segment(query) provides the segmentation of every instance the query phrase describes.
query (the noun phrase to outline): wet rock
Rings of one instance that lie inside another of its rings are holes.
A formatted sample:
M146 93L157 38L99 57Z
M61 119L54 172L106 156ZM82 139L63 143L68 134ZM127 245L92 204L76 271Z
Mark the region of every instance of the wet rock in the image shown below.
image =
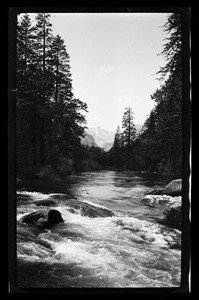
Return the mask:
M90 218L101 217L111 217L115 214L112 211L104 208L96 207L90 205L86 203L83 203L82 207L81 208L81 214L85 216L92 217Z
M162 195L162 193L163 189L155 189L146 193L149 195Z
M174 228L180 230L181 230L181 201L176 201L176 203L174 203L163 212L164 216L165 214L165 219L160 221L160 223L169 227Z
M39 220L42 218L46 217L46 222L47 220L47 212L45 211L37 211L32 213L31 213L23 217L22 217L21 221L24 223L35 225L38 225Z
M70 207L70 212L80 213L81 215L91 217L89 218L102 217L109 217L114 216L114 214L111 210L101 207L95 206L85 202L74 199L65 199L64 203L65 203L66 206Z
M21 221L24 223L25 223L38 226L44 228L49 229L53 226L58 224L64 222L63 217L62 219L61 213L57 210L51 209L53 210L45 211L46 210L37 211L23 217Z
M179 196L183 195L182 194L182 179L178 179L171 181L162 191L162 195Z
M41 200L34 202L35 205L40 206L57 206L57 203L55 201L51 200Z
M44 224L45 228L50 228L55 225L60 223L64 222L64 221L60 212L57 210L52 209L52 211L51 209L48 213L48 218L46 223Z

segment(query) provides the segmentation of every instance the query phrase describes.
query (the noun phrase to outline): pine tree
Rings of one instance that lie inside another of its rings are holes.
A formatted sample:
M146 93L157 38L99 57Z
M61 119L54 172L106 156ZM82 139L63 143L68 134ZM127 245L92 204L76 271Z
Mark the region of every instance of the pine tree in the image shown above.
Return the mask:
M36 111L37 113L35 102L36 91L34 83L34 72L32 72L32 59L34 51L32 46L33 44L34 29L31 23L30 18L28 14L24 14L20 20L17 25L17 48L16 81L17 90L16 97L17 128L17 167L20 173L24 174L34 168L34 162L36 159L36 150L33 144L35 137L35 123L37 120Z
M87 112L87 104L75 98L72 92L72 83L70 69L69 56L63 41L60 36L53 37L51 31L50 14L38 14L36 18L36 23L33 27L28 15L24 15L18 25L17 32L17 145L18 149L17 152L18 172L23 176L33 176L43 168L50 165L57 171L66 170L67 166L71 167L76 160L81 146L80 142L80 138L83 134L86 121L82 111Z
M163 29L164 27L165 32L169 35L166 39L166 43L163 46L163 51L158 55L164 55L167 61L166 65L163 67L161 67L157 74L161 74L161 75L160 79L164 79L167 74L171 75L175 73L181 73L181 56L182 46L181 25L181 16L180 14L172 13L168 18L168 20L164 26Z
M144 155L143 159L145 162L145 168L152 171L168 172L181 174L182 144L182 77L181 54L182 47L181 34L181 19L179 14L172 13L168 18L168 22L163 26L168 36L164 45L161 54L165 56L167 62L165 66L161 68L157 73L161 75L160 79L162 83L160 88L155 91L151 97L156 103L156 105L149 116L145 123L145 129L140 137L140 141L138 146L142 145L142 147L147 149L147 151L143 151Z
M126 107L123 116L122 120L123 136L124 146L125 146L129 149L130 149L136 137L136 130L133 119L133 113L131 107Z
M20 74L23 78L25 81L27 78L27 72L28 66L31 62L32 60L32 56L33 52L32 47L34 28L32 27L30 18L28 14L24 14L22 18L20 24L18 21L17 28L17 68L18 74Z
M72 92L72 83L70 69L69 60L69 56L66 50L66 46L64 45L64 41L58 34L55 38L54 36L52 43L50 47L50 54L51 58L50 63L52 67L54 75L55 89L55 102L57 103L59 99L59 101L63 101L63 95L68 98L71 99L73 95Z

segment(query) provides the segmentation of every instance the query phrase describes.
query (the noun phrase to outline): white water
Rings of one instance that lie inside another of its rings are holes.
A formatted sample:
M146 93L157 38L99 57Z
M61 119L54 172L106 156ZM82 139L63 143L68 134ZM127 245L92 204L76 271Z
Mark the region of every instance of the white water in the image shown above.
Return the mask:
M18 207L18 217L19 237L17 251L18 249L18 260L30 268L35 264L39 266L35 276L32 277L31 286L38 287L61 287L171 287L180 285L180 264L181 254L180 250L172 249L172 245L176 243L180 243L180 232L162 225L133 217L132 214L126 215L126 209L122 212L121 210L115 211L115 215L111 217L99 217L93 218L83 215L80 209L73 209L72 213L69 207L64 202L64 194L55 193L47 194L23 191L19 193L29 195L29 201L23 201ZM56 209L60 211L65 223L54 226L54 228L40 232L36 232L29 226L20 222L21 218L28 213L45 208L43 207L37 207L33 202L43 199L51 199L49 198L57 199L57 205ZM97 209L102 205L95 203L91 203L93 195L86 201L83 194L82 199ZM27 283L21 280L21 284L25 286ZM121 191L121 187L119 187L119 194ZM46 247L46 243L51 247ZM108 199L111 200L109 194ZM41 272L43 276L41 279Z

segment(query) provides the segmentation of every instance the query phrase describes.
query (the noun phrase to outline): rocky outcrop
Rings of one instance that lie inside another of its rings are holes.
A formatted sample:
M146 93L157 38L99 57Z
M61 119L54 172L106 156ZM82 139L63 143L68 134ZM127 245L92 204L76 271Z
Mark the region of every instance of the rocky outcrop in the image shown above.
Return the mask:
M49 229L55 225L64 222L63 217L62 219L61 213L57 210L51 209L53 210L45 211L47 210L42 210L34 212L23 217L21 221L24 223L38 226L44 229Z
M182 190L182 181L181 179L177 179L172 181L161 190L160 189L156 190L153 190L146 195L141 201L146 205L150 206L151 207L156 207L160 205L161 205L161 210L159 211L163 212L163 214L164 218L158 222L169 227L181 230L181 208L182 202L181 204L182 198L181 200Z
M162 195L179 196L183 195L182 194L182 179L178 179L171 181L162 191Z

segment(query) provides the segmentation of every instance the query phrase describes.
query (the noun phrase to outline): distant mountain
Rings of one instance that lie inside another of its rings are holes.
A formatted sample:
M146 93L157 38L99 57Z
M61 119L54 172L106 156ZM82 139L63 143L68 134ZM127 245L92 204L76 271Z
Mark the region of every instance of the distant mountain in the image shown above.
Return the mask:
M86 146L93 147L91 146L97 147L98 147L98 146L95 141L92 135L91 135L86 132L85 133L85 134L83 138L81 140L81 144Z
M138 134L141 132L142 128L143 125L138 124L136 125L135 126L137 133Z
M90 147L92 146L99 147L103 148L105 151L109 151L113 145L115 134L115 132L108 131L97 126L98 127L94 127L88 128L86 129L84 138L83 138L81 143L84 145L88 145ZM142 127L142 125L138 124L136 125L135 125L137 133L138 135L141 131Z
M97 126L98 127L94 127L86 129L86 132L91 135L92 135L97 145L102 148L106 151L107 151L112 147L114 140L115 133L113 132L108 131Z

